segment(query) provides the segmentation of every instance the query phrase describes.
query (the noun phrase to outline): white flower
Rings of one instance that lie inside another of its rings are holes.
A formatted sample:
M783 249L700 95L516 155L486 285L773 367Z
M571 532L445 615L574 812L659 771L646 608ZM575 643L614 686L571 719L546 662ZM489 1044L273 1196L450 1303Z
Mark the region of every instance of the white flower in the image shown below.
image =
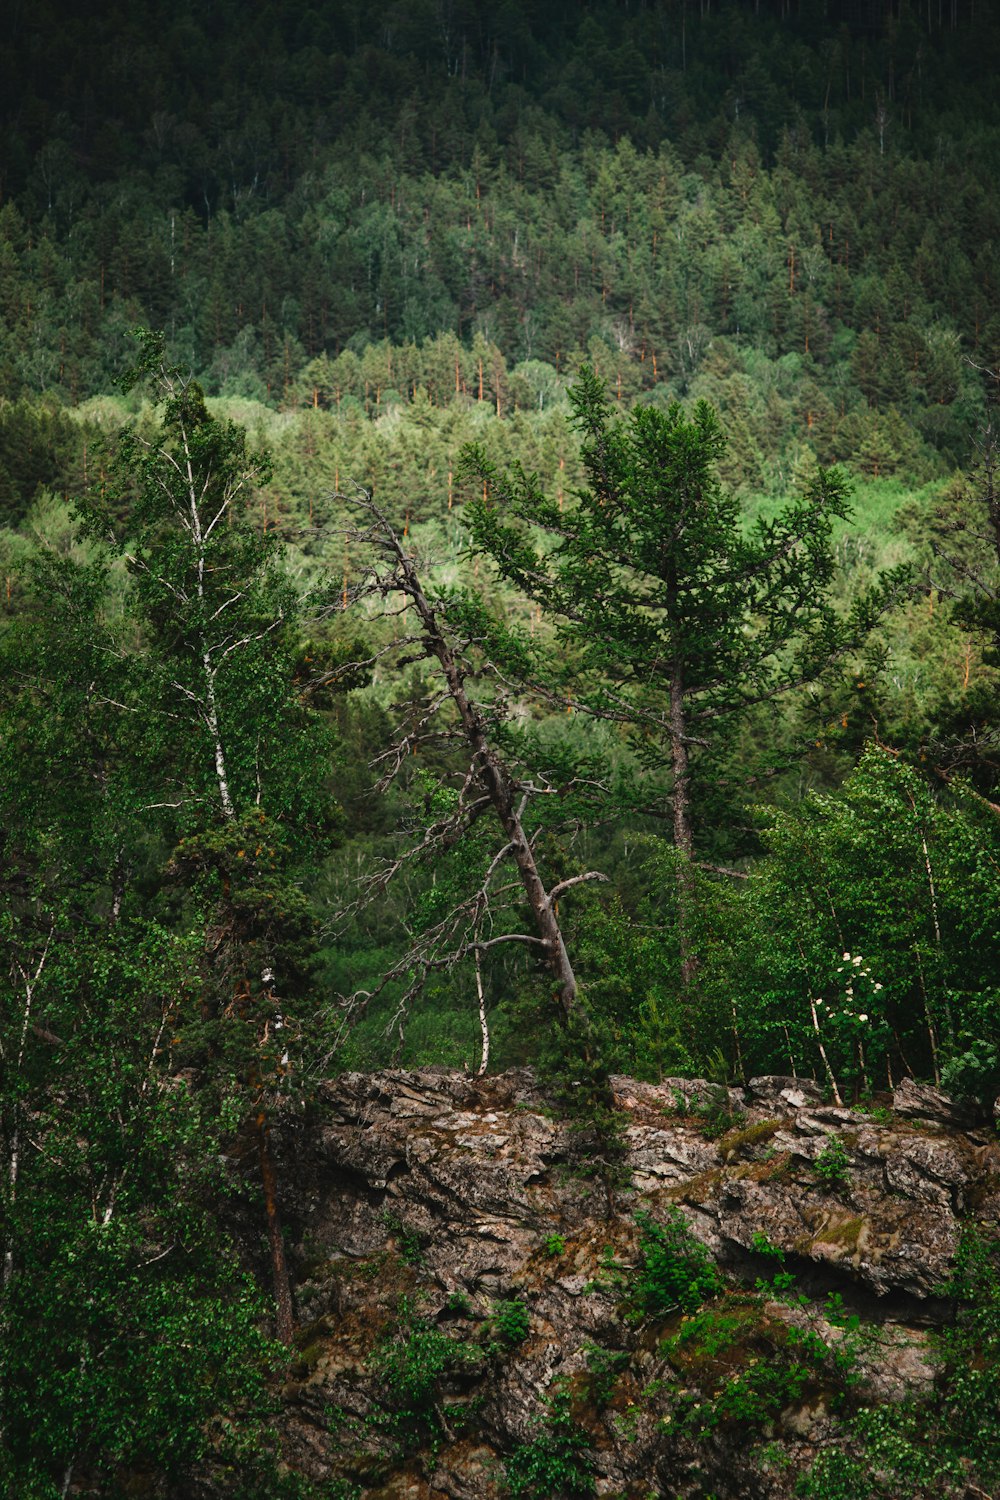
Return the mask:
M869 1018L867 1013L860 1013L857 1018L861 1022L867 1022Z
M855 966L861 965L863 961L863 957L860 955L854 957L852 961Z
M851 954L845 951L842 956L845 962L851 961Z
M819 1007L823 1005L824 1001L821 999L817 999L815 1002L816 1006Z
M876 993L881 991L883 987L881 983L876 983L873 988Z

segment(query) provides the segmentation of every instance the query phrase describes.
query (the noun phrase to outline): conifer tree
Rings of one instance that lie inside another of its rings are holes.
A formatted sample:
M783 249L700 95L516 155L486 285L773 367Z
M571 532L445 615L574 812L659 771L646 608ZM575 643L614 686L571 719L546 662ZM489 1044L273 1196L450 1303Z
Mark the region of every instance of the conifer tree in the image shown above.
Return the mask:
M553 676L550 685L590 713L629 725L643 758L669 770L672 831L677 854L685 980L693 976L693 955L683 939L684 909L690 906L697 841L693 809L693 783L711 776L732 730L757 708L815 680L862 642L902 578L888 575L844 615L833 602L832 523L850 514L847 482L838 471L818 469L803 495L789 502L775 517L746 525L736 500L720 483L716 471L726 438L710 405L699 401L689 417L677 402L667 408L636 406L627 417L617 416L598 377L586 368L571 394L587 482L565 506L541 493L537 480L519 467L503 473L477 447L466 450L466 469L485 485L468 509L474 545L492 558L501 574L552 615L571 675Z

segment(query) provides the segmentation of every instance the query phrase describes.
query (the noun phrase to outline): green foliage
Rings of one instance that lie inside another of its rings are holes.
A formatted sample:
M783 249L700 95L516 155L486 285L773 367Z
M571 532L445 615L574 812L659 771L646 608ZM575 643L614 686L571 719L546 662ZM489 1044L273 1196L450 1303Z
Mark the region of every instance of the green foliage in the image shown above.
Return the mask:
M385 1334L370 1357L369 1366L384 1394L385 1406L377 1421L394 1435L405 1450L427 1439L436 1440L440 1432L440 1421L436 1408L442 1382L449 1377L476 1367L481 1357L474 1346L453 1338L418 1314L413 1300L404 1296L401 1300L395 1326Z
M588 1342L583 1346L589 1374L589 1387L591 1398L598 1408L606 1406L612 1397L618 1378L628 1366L630 1356L626 1351L610 1349L598 1343Z
M419 719L428 685L420 662L398 692L381 666L362 703L343 701L387 636L362 649L345 640L339 611L368 562L343 547L341 502L319 498L360 477L443 564L441 598L523 779L543 770L559 793L528 831L562 878L581 848L614 885L562 903L590 1010L551 1043L545 980L494 949L484 969L497 1061L549 1059L576 1123L577 1158L614 1192L625 1160L607 1072L704 1073L721 1047L730 1073L799 1072L864 1098L911 1067L988 1111L999 1085L996 607L994 443L970 484L945 483L986 406L976 366L1000 368L994 275L997 91L967 59L997 53L992 7L903 7L891 26L827 30L815 6L700 7L677 42L656 6L541 7L529 30L458 6L443 29L423 14L217 6L210 16L182 0L162 27L123 12L110 48L92 18L21 6L0 66L4 153L0 253L0 522L22 529L0 537L0 1223L4 1260L0 1488L36 1500L78 1485L117 1496L145 1475L182 1493L206 1444L244 1474L247 1499L302 1489L243 1420L275 1358L213 1204L226 1190L216 1166L245 1121L303 1093L333 1064L350 1010L333 999L375 986L401 933L428 928L475 887L492 855L474 828L377 917L329 929L317 969L317 919L348 904L361 862L395 855L394 829L423 832L462 773L443 742L388 800L371 795L365 765L384 746L389 699ZM808 1481L817 1497L886 1489L932 1495L968 1474L995 1486L993 1253L962 1247L935 1408L870 1411L848 1435L869 1457L829 1451ZM685 699L698 852L749 875L730 889L702 870L679 895L676 860L635 855L685 773L664 766L668 699ZM877 576L910 548L946 591L916 591L873 654L891 665L808 693L795 686L860 637L882 599ZM436 971L406 1037L407 1059L477 1064L475 1004L460 977ZM564 605L562 636L489 576L471 591L458 518L468 500L479 537L545 610ZM649 1254L647 1298L676 1306L705 1286L661 1240ZM463 445L477 443L479 471L510 477L514 515L493 512L451 475ZM714 1391L725 1421L762 1419L777 1398L762 1376ZM369 1008L350 1061L387 1061L397 990ZM136 385L110 399L123 331L138 316L172 331L143 338ZM785 805L762 818L767 855L745 871L758 835L728 811L767 794ZM416 1319L413 1370L392 1376L411 1397L441 1352ZM871 723L935 775L872 749L835 792ZM516 686L549 660L555 702L516 701ZM872 126L872 80L890 77L905 103ZM749 1143L720 1108L699 1122L735 1150ZM847 1163L822 1153L819 1181L844 1187ZM859 471L855 524L837 463ZM416 1265L421 1247L400 1229L402 1259ZM678 973L699 959L693 1004ZM598 735L581 702L613 715ZM568 402L566 370L592 370ZM87 535L65 520L75 493Z
M995 1394L1000 1362L1000 1277L996 1244L986 1239L975 1226L965 1226L950 1279L939 1291L955 1300L955 1317L933 1338L938 1377L933 1399L863 1406L847 1419L842 1444L821 1456L800 1481L798 1492L812 1500L839 1500L855 1493L863 1497L908 1494L934 1500L941 1494L963 1493L970 1484L989 1493L1000 1477L1000 1423L997 1418ZM865 1336L848 1320L849 1337L856 1343ZM848 1487L857 1479L857 1491Z
M635 731L639 756L673 770L673 826L679 855L691 856L691 783L707 778L723 727L740 723L752 708L824 675L832 661L860 645L902 581L899 572L857 598L846 620L832 603L832 522L849 514L847 482L836 472L816 469L801 496L772 517L744 524L737 501L716 477L725 438L717 415L705 400L696 403L690 418L680 406L635 405L626 419L618 415L594 371L585 367L570 394L587 482L568 506L543 494L535 477L518 468L502 473L481 448L468 450L465 465L485 486L467 509L474 544L493 559L502 577L553 616L572 676L571 685L555 683L595 715L624 719Z
M964 1229L947 1291L956 1301L956 1321L939 1336L938 1350L944 1394L940 1425L957 1457L973 1460L984 1484L993 1486L1000 1482L1000 1423L994 1398L1000 1373L1000 1257L996 1241L985 1236L977 1227L970 1225Z
M955 1052L946 1060L941 1070L941 1086L957 1099L970 1102L985 1113L991 1112L994 1101L1000 1093L1000 1039L978 1037L968 1031L958 1033Z
M407 1265L416 1266L423 1264L423 1242L419 1233L409 1226L392 1210L383 1210L382 1220L388 1233L395 1242L399 1256Z
M0 525L11 528L22 522L32 502L43 488L66 491L78 479L81 439L86 440L64 411L19 400L0 404Z
M849 1155L840 1137L831 1134L826 1137L826 1143L813 1162L812 1167L814 1174L825 1190L829 1192L841 1191L850 1185L850 1160Z
M872 1493L872 1477L867 1464L838 1448L828 1448L817 1459L808 1472L801 1476L796 1487L796 1494L811 1500L866 1500Z
M638 1311L644 1315L660 1315L678 1309L692 1313L705 1301L718 1295L723 1287L722 1279L707 1250L693 1235L681 1210L673 1207L661 1223L644 1212L635 1216L640 1229L639 1248L640 1261L630 1291Z
M610 1070L658 1083L665 1076L681 1076L703 1071L701 1048L695 1052L683 1036L684 1013L677 980L679 960L676 926L676 907L671 886L674 877L673 850L661 840L644 834L626 835L621 849L611 847L601 861L618 888L611 901L591 899L579 919L569 918L577 968L591 1012L602 1029L602 1053ZM704 1040L711 1030L706 1018Z
M540 1434L530 1442L517 1447L506 1461L504 1468L505 1478L512 1500L580 1500L595 1493L594 1464L591 1455L593 1440L590 1434L573 1416L571 1392L565 1384L557 1384L548 1400L546 1416L540 1421Z
M548 1084L561 1111L568 1120L574 1137L574 1170L580 1175L600 1179L609 1198L617 1187L624 1186L627 1176L625 1165L626 1145L621 1112L616 1110L609 1082L611 1047L608 1043L606 1022L594 1015L584 997L561 1026L549 1029L540 1040L536 1056L539 1075Z
M58 922L49 939L46 961L30 999L39 1027L60 1042L18 1047L27 993L5 983L2 998L5 1103L0 1122L5 1279L9 1277L0 1344L0 1418L9 1491L39 1500L57 1494L66 1473L91 1474L96 1494L115 1494L120 1474L141 1465L179 1481L209 1449L209 1420L221 1409L252 1411L262 1400L266 1375L282 1356L261 1331L263 1304L208 1207L225 1190L218 1171L219 1125L183 1081L170 1076L168 1040L179 988L192 978L191 953L152 924L125 923L114 933L70 934ZM24 954L24 929L3 934L14 975ZM22 1125L30 1112L30 1141Z
M861 1338L852 1322L845 1338L830 1346L815 1328L769 1317L763 1295L732 1292L683 1320L678 1332L665 1341L661 1349L687 1386L693 1384L697 1390L680 1398L675 1419L679 1428L702 1438L721 1425L763 1426L810 1393L832 1388L835 1401L842 1401L857 1379L857 1359ZM796 1301L804 1314L806 1298ZM763 1289L772 1297L773 1289Z
M718 1140L734 1130L738 1131L745 1115L741 1108L733 1104L728 1088L721 1085L710 1085L698 1098L697 1111L701 1124L701 1133L708 1140Z
M738 892L717 892L716 938L703 965L703 983L733 996L742 1054L747 1071L791 1071L829 1079L819 1051L821 1042L832 1074L844 1091L853 1086L862 1094L901 1074L902 1059L925 1075L957 1045L957 1021L991 1047L1000 1033L995 984L1000 938L992 916L997 900L998 820L973 796L953 786L947 799L938 798L918 773L882 749L870 747L838 795L813 793L795 808L768 816L767 852Z
M784 1253L780 1247L772 1244L765 1233L761 1231L755 1231L751 1237L751 1247L754 1252L780 1264L784 1263Z
M803 1362L783 1325L771 1325L754 1299L732 1299L721 1306L697 1312L663 1348L668 1358L687 1377L696 1380L701 1394L682 1399L676 1419L680 1427L703 1436L719 1425L763 1425L800 1397L815 1377L815 1364L826 1352L822 1342L803 1351L808 1356Z
M508 1353L527 1338L530 1327L530 1315L527 1305L517 1299L500 1301L494 1304L487 1326L488 1341L486 1347L486 1353Z
M557 1258L565 1254L566 1244L565 1238L560 1234L551 1231L542 1239L542 1249L545 1255L550 1258Z

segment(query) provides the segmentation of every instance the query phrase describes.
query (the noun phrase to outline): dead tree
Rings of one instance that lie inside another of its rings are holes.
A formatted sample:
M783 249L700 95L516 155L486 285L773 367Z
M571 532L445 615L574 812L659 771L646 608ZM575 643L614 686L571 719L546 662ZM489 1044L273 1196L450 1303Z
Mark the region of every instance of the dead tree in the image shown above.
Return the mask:
M558 915L558 899L575 886L607 877L587 870L547 885L539 866L538 841L543 826L528 813L538 799L603 790L596 778L523 769L500 747L507 706L500 642L508 650L517 650L516 637L490 618L480 602L467 596L437 597L423 580L418 562L366 491L352 497L365 524L350 534L351 555L371 558L367 570L351 590L351 601L378 598L384 616L402 618L407 630L368 664L392 656L397 667L427 662L433 667L434 686L409 723L400 726L390 746L375 761L380 791L390 787L417 751L448 745L462 748L462 769L449 807L405 851L373 873L364 883L361 905L377 896L409 865L434 858L454 846L490 814L503 835L477 886L453 906L446 916L416 937L406 956L382 979L380 990L393 980L409 980L397 1012L400 1024L409 1003L432 971L449 969L465 957L513 943L535 949L550 974L560 1015L568 1019L578 1002L578 984ZM497 908L522 895L531 915L531 931L495 931Z

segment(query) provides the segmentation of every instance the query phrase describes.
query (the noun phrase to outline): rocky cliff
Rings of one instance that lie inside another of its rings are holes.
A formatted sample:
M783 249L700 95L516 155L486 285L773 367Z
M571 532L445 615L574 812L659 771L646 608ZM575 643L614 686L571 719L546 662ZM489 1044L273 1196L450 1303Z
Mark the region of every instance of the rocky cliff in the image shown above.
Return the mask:
M651 1085L620 1078L612 1082L626 1151L616 1182L595 1174L587 1135L554 1113L529 1072L478 1080L441 1069L346 1076L325 1086L318 1119L284 1139L299 1331L297 1361L283 1395L282 1443L287 1463L345 1496L486 1500L493 1496L782 1497L794 1495L825 1451L845 1449L855 1413L911 1398L930 1404L935 1386L934 1330L953 1318L953 1304L944 1293L964 1223L995 1222L1000 1202L1000 1154L993 1129L972 1127L944 1096L906 1082L874 1113L829 1107L815 1083L762 1077L740 1091L682 1079Z

